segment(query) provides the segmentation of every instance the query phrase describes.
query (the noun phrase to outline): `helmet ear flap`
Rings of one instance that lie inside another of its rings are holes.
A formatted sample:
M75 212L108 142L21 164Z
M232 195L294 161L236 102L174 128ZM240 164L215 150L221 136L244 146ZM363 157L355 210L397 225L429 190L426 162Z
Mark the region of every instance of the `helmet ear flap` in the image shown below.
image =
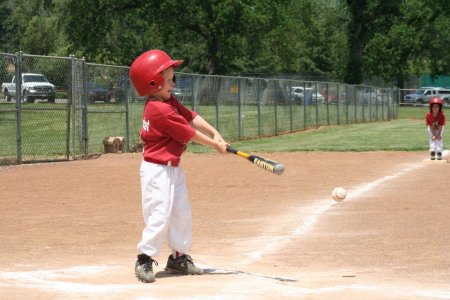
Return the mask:
M154 87L156 84L154 80L151 80L149 84L151 87Z

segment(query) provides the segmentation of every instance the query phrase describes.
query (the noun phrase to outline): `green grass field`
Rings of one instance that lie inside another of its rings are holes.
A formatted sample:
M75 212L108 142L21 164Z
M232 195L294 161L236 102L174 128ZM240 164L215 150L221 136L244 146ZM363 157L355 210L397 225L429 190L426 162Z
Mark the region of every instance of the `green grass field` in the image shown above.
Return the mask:
M405 107L400 107L399 110L399 119L418 119L425 120L425 116L429 109L428 107L412 107L409 106Z
M428 134L424 122L400 119L392 121L349 125L343 125L335 127L326 127L322 129L302 131L268 138L234 142L232 146L243 151L260 152L267 152L284 151L288 152L297 151L404 151L423 151L428 149ZM208 152L210 151L199 145L195 145L189 150L193 152ZM444 132L444 141L448 135Z
M327 105L312 106L266 105L244 105L240 107L233 105L221 105L216 115L216 106L198 106L197 111L214 126L218 127L224 138L232 142L233 147L252 152L303 151L423 151L428 149L428 135L424 122L427 107L398 107L398 120L376 122L386 114L385 108L379 108ZM36 103L23 105L30 110L23 111L21 118L22 154L24 158L37 159L51 157L65 157L69 148L69 154L82 152L80 140L83 131L79 126L82 117L81 110L76 110L75 119L69 118L74 112L65 110L66 104ZM124 105L123 103L97 103L88 107L88 141L89 153L103 152L103 139L108 136L126 136ZM0 158L16 157L17 151L16 112L6 111L15 109L12 103L0 103ZM130 133L130 146L139 140L143 103L131 103L129 107ZM187 151L197 153L214 152L211 148L191 143ZM258 123L258 113L262 114L260 127ZM66 140L67 132L71 132L70 141ZM444 142L449 135L444 131ZM339 123L341 126L327 126ZM295 133L283 134L291 130ZM44 110L49 108L61 110ZM242 116L239 121L239 110Z
M308 130L266 138L234 142L232 146L243 151L256 152L267 152L284 151L288 152L297 151L404 151L424 151L428 150L428 133L425 124L425 115L428 110L428 107L399 107L399 119L391 121L387 121L368 123L325 127L317 130ZM196 153L213 152L207 148L200 145L191 145L189 151ZM444 131L444 141L450 137L450 133Z

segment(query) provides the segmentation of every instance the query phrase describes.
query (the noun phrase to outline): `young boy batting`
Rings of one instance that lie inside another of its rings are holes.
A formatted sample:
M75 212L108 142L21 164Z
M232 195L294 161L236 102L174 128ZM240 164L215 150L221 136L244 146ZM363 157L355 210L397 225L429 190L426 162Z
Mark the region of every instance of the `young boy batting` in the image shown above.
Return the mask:
M158 50L151 50L139 56L133 63L130 69L130 78L138 95L147 97L143 115L143 124L140 135L144 144L143 159L140 169L143 217L146 226L142 233L142 237L136 248L140 251L135 266L135 273L138 279L143 282L152 282L156 279L153 270L153 263L158 264L153 258L159 255L164 238L167 238L168 245L172 250L172 254L168 258L166 270L183 274L203 274L203 270L195 266L189 254L192 246L192 223L191 210L185 180L185 175L180 165L180 158L190 140L210 147L222 154L227 154L226 147L230 145L225 142L219 132L195 112L191 111L182 105L172 94L172 90L175 85L174 69L180 66L183 61L179 60L172 60L165 52Z

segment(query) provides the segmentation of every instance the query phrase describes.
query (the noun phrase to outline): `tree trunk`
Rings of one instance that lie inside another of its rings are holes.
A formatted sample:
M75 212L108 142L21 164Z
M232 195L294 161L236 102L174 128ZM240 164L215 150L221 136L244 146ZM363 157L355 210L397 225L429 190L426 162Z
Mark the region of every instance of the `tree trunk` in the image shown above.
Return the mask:
M219 45L218 38L213 37L208 41L209 57L209 61L207 64L207 71L209 75L223 75L223 67L222 62L219 56L218 57L219 49Z
M348 64L346 70L346 74L344 78L345 82L349 84L359 84L363 81L362 66L362 54L364 49L365 43L365 35L366 31L365 28L364 11L367 5L367 0L346 0L351 14L351 20L348 25L348 29L350 49L349 58Z

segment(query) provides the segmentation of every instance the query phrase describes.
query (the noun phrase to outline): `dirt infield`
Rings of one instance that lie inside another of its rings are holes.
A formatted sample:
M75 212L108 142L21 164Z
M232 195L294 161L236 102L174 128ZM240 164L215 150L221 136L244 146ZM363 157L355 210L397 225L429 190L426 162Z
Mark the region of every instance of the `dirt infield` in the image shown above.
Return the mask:
M186 174L194 222L194 247L191 254L196 264L205 269L205 276L177 276L163 272L169 250L166 244L155 268L157 280L150 284L139 283L134 276L134 264L138 253L136 248L143 226L141 211L139 177L140 154L107 154L95 159L69 162L0 167L0 299L7 299L328 299L450 299L450 165L445 161L428 161L426 152L410 153L399 152L333 153L302 152L298 153L274 153L261 155L285 164L286 170L282 176L271 174L234 155L184 155L182 165ZM329 194L337 185L346 188L349 195L345 201L336 204Z

